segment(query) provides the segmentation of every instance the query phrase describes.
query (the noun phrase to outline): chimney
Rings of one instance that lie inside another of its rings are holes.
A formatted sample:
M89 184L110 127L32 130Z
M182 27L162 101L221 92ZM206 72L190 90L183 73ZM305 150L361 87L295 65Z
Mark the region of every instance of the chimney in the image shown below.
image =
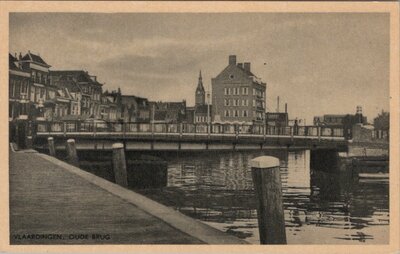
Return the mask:
M249 72L250 72L250 63L249 62L245 62L244 65L244 69Z
M280 105L279 99L280 99L278 95L277 100L277 110L278 114L280 110L279 107L280 106L279 103Z
M238 63L237 65L238 67L243 69L243 63Z
M287 113L287 103L285 103L285 113Z
M22 61L20 60L22 60L22 55L20 51L18 60Z
M357 106L356 109L356 114L362 114L362 106Z
M236 65L236 55L230 55L229 58L229 65Z

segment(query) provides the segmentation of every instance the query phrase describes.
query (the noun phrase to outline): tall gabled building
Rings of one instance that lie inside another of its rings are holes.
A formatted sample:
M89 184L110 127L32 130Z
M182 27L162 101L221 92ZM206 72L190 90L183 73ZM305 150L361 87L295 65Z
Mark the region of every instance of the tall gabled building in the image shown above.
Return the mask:
M262 82L260 78L256 77L251 71L251 66L249 62L241 63L237 63L235 54L228 57L229 59L228 66L212 79L212 86L213 122L219 122L242 123L264 123L265 111L266 83Z
M28 98L30 87L30 79L31 75L29 71L24 71L18 63L17 58L9 54L9 121L20 120L31 120L32 116L30 108L29 97Z
M29 99L32 103L31 107L31 111L35 112L35 120L53 120L54 109L56 104L55 100L57 95L57 87L51 84L49 76L49 70L51 66L45 62L41 56L28 51L29 52L23 56L20 52L18 59L18 64L21 69L31 74L31 78L29 95Z

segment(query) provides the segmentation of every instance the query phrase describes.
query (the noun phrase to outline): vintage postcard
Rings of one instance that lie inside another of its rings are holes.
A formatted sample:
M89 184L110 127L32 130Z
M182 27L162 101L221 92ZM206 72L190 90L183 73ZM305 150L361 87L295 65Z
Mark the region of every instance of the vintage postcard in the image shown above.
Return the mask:
M52 2L0 2L1 46L2 126L1 215L1 252L107 252L170 253L185 252L342 253L399 253L399 4L394 2L98 2Z

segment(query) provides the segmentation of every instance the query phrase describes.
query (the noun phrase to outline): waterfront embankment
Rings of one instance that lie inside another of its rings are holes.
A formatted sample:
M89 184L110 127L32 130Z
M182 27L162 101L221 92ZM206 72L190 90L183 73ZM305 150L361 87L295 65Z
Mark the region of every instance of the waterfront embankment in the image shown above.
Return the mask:
M16 151L10 148L10 244L17 244L246 244L247 242L213 228L136 193L47 155L38 153L34 150Z

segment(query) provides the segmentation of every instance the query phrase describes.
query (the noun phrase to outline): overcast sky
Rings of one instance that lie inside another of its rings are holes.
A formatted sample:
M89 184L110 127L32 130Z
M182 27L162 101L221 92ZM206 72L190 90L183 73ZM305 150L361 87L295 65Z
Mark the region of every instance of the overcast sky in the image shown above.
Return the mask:
M97 76L99 81L105 83L104 89L112 90L120 87L123 93L146 97L151 100L178 101L186 99L189 105L193 105L199 70L202 70L204 86L208 89L212 78L225 68L230 54L236 54L239 62L251 62L252 72L267 83L267 111L275 111L277 95L281 98L281 110L288 102L289 118L306 118L309 124L314 115L354 113L357 105L363 106L364 114L371 120L382 109L389 110L389 16L385 14L285 14L281 13L213 14L101 14L19 13L10 15L10 52L37 52L55 70L69 70L84 69Z

